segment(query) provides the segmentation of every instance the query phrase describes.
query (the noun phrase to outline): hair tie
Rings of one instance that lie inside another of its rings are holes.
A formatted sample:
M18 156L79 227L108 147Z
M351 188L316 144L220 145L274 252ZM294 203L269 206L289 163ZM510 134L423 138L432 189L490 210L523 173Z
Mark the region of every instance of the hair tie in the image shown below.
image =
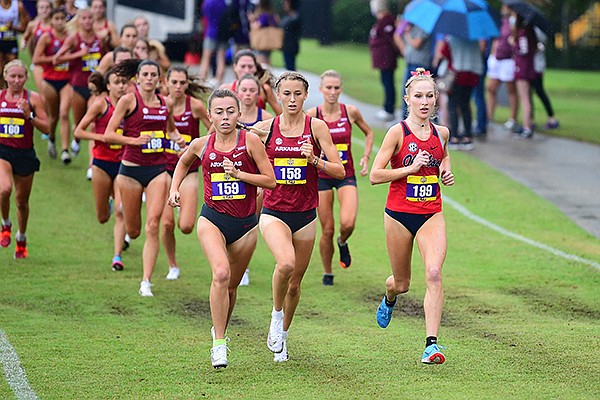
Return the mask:
M424 70L426 71L411 71L411 75L414 76L431 76L431 72L428 70Z

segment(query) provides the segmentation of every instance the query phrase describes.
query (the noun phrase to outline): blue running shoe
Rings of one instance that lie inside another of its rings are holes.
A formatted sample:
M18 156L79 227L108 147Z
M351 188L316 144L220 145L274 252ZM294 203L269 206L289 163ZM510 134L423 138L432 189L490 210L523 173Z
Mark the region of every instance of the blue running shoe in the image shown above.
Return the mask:
M393 308L394 308L396 301L394 299L394 303L391 307L386 304L386 297L384 296L377 310L376 318L378 325L382 328L386 328L389 324L391 320Z
M425 350L423 354L421 362L425 364L443 364L445 361L445 356L441 353L440 347L444 348L443 346L439 346L436 344L430 344Z

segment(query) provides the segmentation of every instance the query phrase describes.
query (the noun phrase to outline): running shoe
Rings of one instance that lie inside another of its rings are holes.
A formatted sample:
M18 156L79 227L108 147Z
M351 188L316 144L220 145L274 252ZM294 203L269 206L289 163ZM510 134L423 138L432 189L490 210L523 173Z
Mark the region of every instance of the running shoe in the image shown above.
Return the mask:
M460 141L458 138L454 137L452 137L449 142L448 147L451 150L459 150L460 148Z
M176 280L179 278L180 274L180 269L177 267L171 267L170 266L169 271L166 277L167 280Z
M287 350L287 343L286 345L287 340L283 338L282 343L282 348L281 352L277 353L274 354L274 362L285 362L289 360L289 358Z
M78 143L76 139L73 139L70 146L73 156L75 157L79 154L80 150L80 146L79 141Z
M63 150L61 154L61 160L64 166L70 164L71 160L68 150Z
M423 354L421 362L425 364L443 364L445 361L445 357L442 353L439 346L436 344L430 344L425 350Z
M268 335L267 342L267 348L274 353L280 353L283 349L283 318L276 318L272 316Z
M239 286L249 286L250 282L249 273L249 269L246 269L240 282Z
M121 271L124 269L124 265L123 265L121 256L117 255L115 255L112 260L112 270L115 271Z
M347 242L342 244L342 242L341 244L338 236L337 242L340 255L340 264L341 268L345 269L350 267L351 263L351 257L348 246Z
M333 286L334 275L332 274L324 274L323 277L322 282L324 286Z
M14 256L15 259L23 259L28 257L28 251L26 245L26 240L21 241L17 240L16 245Z
M92 173L93 173L92 167L89 167L86 172L86 179L89 181L91 181L92 177Z
M1 229L0 240L0 246L4 248L8 247L10 245L11 241L11 231L12 225L2 225Z
M228 350L227 345L223 344L212 347L210 352L211 356L211 360L212 366L216 369L225 368L228 366L227 353Z
M57 153L55 143L54 141L49 139L48 142L47 148L48 150L48 154L51 159L56 159L57 157Z
M545 124L545 128L548 129L555 129L559 128L560 125L559 120L555 119L556 120L549 121Z
M140 285L139 294L143 297L153 297L153 294L151 288L152 284L149 281L145 280L141 281Z
M386 122L390 122L394 120L395 116L395 115L384 110L380 110L376 113L376 117L381 120Z
M467 137L463 137L460 142L459 147L460 150L465 151L471 151L474 149L474 145L473 140Z
M386 304L386 298L385 294L377 310L376 318L378 325L382 328L386 328L389 324L391 320L392 316L392 312L396 302L395 298L394 303L391 307Z

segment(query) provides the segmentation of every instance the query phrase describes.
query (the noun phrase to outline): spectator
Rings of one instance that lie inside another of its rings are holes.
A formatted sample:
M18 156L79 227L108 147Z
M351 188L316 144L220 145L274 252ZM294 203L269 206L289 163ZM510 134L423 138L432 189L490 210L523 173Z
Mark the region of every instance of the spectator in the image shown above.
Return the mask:
M472 139L472 115L470 101L473 88L477 85L480 76L483 72L483 64L480 44L476 41L468 41L454 36L448 35L441 49L441 57L448 59L448 68L456 72L456 77L453 85L448 94L448 112L450 123L450 148L465 150L472 150L474 146ZM464 131L459 132L458 127L458 116L459 110L463 120Z
M396 42L402 41L404 45L398 47L403 50L403 56L405 60L406 68L402 87L404 88L411 75L411 71L415 71L417 67L422 67L427 70L432 70L433 50L433 41L430 35L417 26L406 22L401 22L395 34L397 35ZM407 105L403 102L402 119L407 115ZM405 95L405 89L403 89L403 95Z
M254 13L249 16L251 27L251 29L258 29L272 26L279 27L279 19L270 0L260 0ZM257 51L256 54L258 62L265 65L270 66L270 62L271 50L265 50L261 51Z
M395 117L394 113L396 104L396 92L394 78L394 74L397 67L397 58L399 54L398 50L394 42L393 36L395 28L395 17L388 11L387 1L383 0L371 0L370 5L372 15L376 17L376 21L370 31L369 38L369 46L372 62L372 67L380 71L380 77L384 90L384 102L383 109L377 113L377 117L385 121L392 121Z
M523 128L519 131L518 136L526 138L531 138L533 134L532 112L531 93L532 81L537 77L534 69L534 58L537 47L537 40L532 26L524 23L523 19L519 14L513 13L511 21L513 20L511 42L514 50L513 57L515 61L515 77L517 93L523 114Z
M543 74L546 67L545 48L545 44L547 40L546 34L536 27L535 32L538 42L536 52L534 56L534 64L535 78L531 83L536 93L544 105L547 115L547 121L545 127L547 129L555 129L559 127L559 122L554 113L552 105L543 85ZM533 119L533 106L532 108L532 121Z
M281 25L284 31L284 37L282 50L285 66L287 70L296 71L296 57L300 49L300 45L299 43L301 38L302 24L300 16L298 12L299 0L283 0L283 10L286 15L282 18Z
M502 20L499 37L493 41L490 55L487 61L488 77L487 91L488 95L488 118L491 122L494 118L497 101L497 94L499 86L503 83L505 84L508 92L508 96L510 116L504 125L507 129L511 130L515 127L518 105L514 78L515 72L515 62L513 59L513 49L510 44L511 28L509 20L510 10L505 4L502 8Z
M200 68L200 77L206 81L212 56L216 51L216 69L213 86L217 87L221 85L223 79L225 68L225 52L227 48L227 42L223 40L219 36L220 27L223 22L222 18L227 10L227 6L225 0L205 0L202 6L202 11L206 21L206 26L205 35L203 43L203 51Z

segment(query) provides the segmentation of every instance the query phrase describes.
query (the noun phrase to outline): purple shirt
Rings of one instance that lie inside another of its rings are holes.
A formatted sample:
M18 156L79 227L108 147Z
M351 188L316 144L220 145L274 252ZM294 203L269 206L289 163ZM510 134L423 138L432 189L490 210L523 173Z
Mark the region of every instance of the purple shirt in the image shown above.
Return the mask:
M219 25L223 12L228 8L224 0L205 0L202 7L203 16L205 17L206 21L206 27L205 36L211 39L216 40L218 39L218 35Z
M496 59L501 60L508 59L512 58L513 50L508 40L511 34L511 29L510 24L508 18L503 18L501 27L500 31L500 35L497 40L495 55Z
M396 69L397 63L398 51L394 43L393 38L395 27L395 17L390 14L387 14L376 21L370 31L369 38L369 44L372 60L372 67L376 69Z

